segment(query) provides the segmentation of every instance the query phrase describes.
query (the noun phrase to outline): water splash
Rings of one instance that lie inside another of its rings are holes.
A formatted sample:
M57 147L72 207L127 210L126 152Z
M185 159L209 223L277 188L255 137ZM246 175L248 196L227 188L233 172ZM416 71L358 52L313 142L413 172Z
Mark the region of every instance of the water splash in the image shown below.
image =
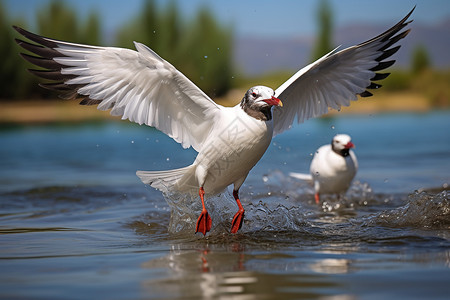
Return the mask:
M424 191L420 192L417 191L409 195L406 204L400 207L390 210L386 210L373 216L367 217L366 225L380 225L388 227L401 228L405 227L443 229L450 229L450 208L449 191L445 190L437 194L432 194Z
M278 231L290 230L301 231L305 226L306 222L306 218L302 211L303 209L301 205L292 205L292 203L287 203L279 204L283 200L276 196L267 195L266 202L262 202L260 195L249 199L245 195L242 201L245 209L245 217L243 226L239 232ZM171 214L169 228L169 233L179 235L187 235L191 236L195 229L195 225L198 217L201 211L201 203L198 195L194 193L190 194L183 194L165 191L163 194L166 201L169 205L171 209ZM230 231L232 218L237 211L237 205L229 190L212 197L205 197L205 204L212 219L212 228L208 236L221 235Z
M435 228L450 228L450 206L448 198L448 191L433 194L424 192L417 192L408 196L402 195L375 193L368 183L358 181L354 181L347 193L341 196L331 195L323 195L320 207L315 204L313 196L313 188L309 184L292 178L279 171L273 171L261 177L262 187L257 188L258 192L254 191L251 185L244 187L241 193L241 200L246 211L243 226L239 232L248 234L281 232L285 231L308 233L324 226L357 226L380 226L401 228L406 227ZM169 233L184 236L191 236L195 229L196 222L201 210L201 203L197 193L187 194L178 194L171 192L163 192L164 197L171 209ZM227 191L212 197L206 197L206 205L212 220L212 230L208 233L208 237L221 236L229 233L232 219L237 210L237 206L231 193Z
M303 231L309 225L303 209L301 206L289 206L281 204L271 203L265 203L260 201L256 204L250 203L247 207L246 214L247 218L245 224L246 227L242 230L243 232L274 231Z
M195 230L195 225L198 217L201 211L201 203L198 193L181 193L165 191L164 190L163 195L171 210L171 216L168 230L170 234L187 233L192 234ZM233 210L237 210L237 206L231 194L227 191L212 197L207 195L205 197L205 204L213 223L211 233L212 234L223 231L224 227L229 225L234 214Z

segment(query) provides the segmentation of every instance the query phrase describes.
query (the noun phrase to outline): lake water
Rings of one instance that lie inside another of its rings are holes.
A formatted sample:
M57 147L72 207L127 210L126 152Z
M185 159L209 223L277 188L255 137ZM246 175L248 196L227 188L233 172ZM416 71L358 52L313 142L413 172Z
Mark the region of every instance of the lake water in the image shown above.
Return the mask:
M206 200L213 222L213 228L206 238L194 232L194 223L201 208L198 198L174 196L168 201L177 203L184 208L172 214L162 194L142 184L135 175L135 170L157 170L181 167L190 164L196 155L193 150L184 150L169 138L154 129L125 122L0 127L0 299L286 299L450 299L450 205L448 187L450 180L450 111L419 114L384 114L357 116L342 115L332 118L311 120L276 137L260 162L252 171L241 189L241 199L246 210L243 228L235 235L228 234L231 218L237 208L229 191ZM320 145L328 143L337 132L352 135L360 171L345 198L325 197L323 205L315 206L311 186L288 177L289 172L307 172L312 155Z

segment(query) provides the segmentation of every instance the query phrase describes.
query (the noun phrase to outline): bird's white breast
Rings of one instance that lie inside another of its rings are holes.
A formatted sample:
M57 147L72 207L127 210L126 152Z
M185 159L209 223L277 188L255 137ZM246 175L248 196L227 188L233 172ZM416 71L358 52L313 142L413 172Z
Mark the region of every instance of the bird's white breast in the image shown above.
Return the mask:
M251 169L260 159L268 147L271 141L273 129L272 122L268 122L257 120L249 116L238 106L230 108L225 108L226 111L216 123L207 142L200 151L194 163L198 168L202 168L207 171L206 180L204 187L206 192L213 193L218 192L233 183L246 176Z

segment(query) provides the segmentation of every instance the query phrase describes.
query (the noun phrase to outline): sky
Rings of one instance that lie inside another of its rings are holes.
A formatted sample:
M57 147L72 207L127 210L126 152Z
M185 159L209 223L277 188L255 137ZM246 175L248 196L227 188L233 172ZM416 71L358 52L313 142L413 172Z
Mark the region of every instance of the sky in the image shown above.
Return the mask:
M275 38L282 37L314 36L316 32L316 14L319 0L278 0L274 1L264 0L229 0L225 1L201 0L175 0L184 18L188 19L196 14L199 8L207 6L221 23L232 26L236 35L242 37L250 36ZM450 18L450 1L444 0L328 0L333 12L335 27L358 23L386 24L386 29L394 24L409 12L416 4L417 6L412 18L417 22L431 26ZM79 15L86 15L93 10L97 11L100 15L104 32L113 32L128 22L137 15L145 0L65 0L67 4L75 9ZM9 16L14 18L19 17L26 19L30 26L35 26L34 16L36 11L50 2L50 0L1 0ZM163 7L170 1L156 0L158 6Z

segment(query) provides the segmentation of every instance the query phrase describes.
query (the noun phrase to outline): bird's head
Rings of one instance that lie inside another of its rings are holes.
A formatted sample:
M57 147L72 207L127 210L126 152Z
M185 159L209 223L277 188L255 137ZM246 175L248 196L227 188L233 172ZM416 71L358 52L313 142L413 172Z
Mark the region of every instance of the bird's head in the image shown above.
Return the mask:
M331 143L332 149L336 153L345 157L349 155L349 153L350 149L355 147L351 140L350 136L346 134L339 134L335 136L334 136Z
M271 108L273 106L281 106L283 105L280 99L279 99L274 96L275 92L271 88L263 86L256 86L249 89L244 96L242 100L240 105L243 110L249 115L257 119L267 121L272 119Z

